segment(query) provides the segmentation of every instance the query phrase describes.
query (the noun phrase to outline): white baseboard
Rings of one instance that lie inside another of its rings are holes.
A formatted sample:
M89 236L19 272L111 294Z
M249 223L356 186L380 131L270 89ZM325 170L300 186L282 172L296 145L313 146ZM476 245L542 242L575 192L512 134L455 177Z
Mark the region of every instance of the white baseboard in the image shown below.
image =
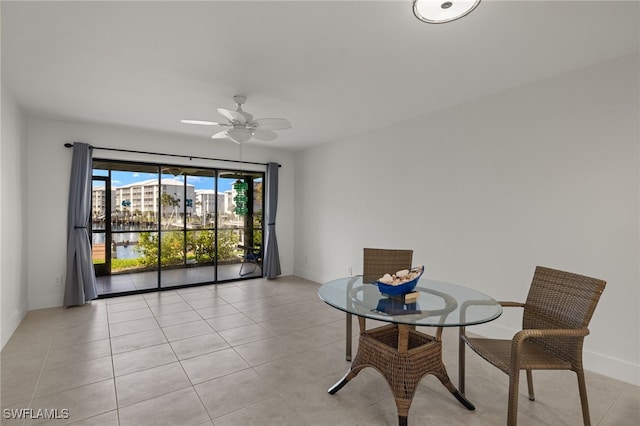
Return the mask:
M321 283L323 282L321 278L318 275L307 269L294 268L293 275L302 278L309 280L314 282Z
M640 365L606 355L590 351L585 350L583 354L583 361L585 369L609 377L638 386L640 386Z
M640 364L636 364L606 355L587 350L583 351L583 362L585 370L597 373L611 378L638 386L640 386ZM508 328L501 325L489 324L484 324L467 328L467 332L487 337L502 339L511 339L518 330Z
M2 325L1 335L0 340L0 350L4 347L11 337L23 319L26 315L28 311L28 303L26 300L20 307L13 312L10 319L7 323Z

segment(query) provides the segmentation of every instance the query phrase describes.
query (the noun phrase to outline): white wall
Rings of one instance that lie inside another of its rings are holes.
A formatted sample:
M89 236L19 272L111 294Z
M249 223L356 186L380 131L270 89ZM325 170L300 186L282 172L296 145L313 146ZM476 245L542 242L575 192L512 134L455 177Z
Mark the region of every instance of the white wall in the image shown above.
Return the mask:
M227 141L213 141L207 137L187 137L120 127L77 123L38 118L28 118L28 172L29 176L27 217L29 225L28 234L28 259L37 259L37 267L30 269L28 282L29 310L62 305L64 289L56 284L56 276L65 274L66 238L66 219L72 150L64 147L64 143L77 141L85 142L97 147L103 147L228 159L235 160L239 158L238 144ZM281 164L279 186L279 201L276 232L278 237L282 271L282 275L291 275L293 270L293 210L293 153L266 148L259 145L246 144L243 150L243 160L257 162L277 162ZM234 163L218 163L202 160L193 160L96 150L93 158L107 158L189 165L235 167ZM264 166L243 165L245 170L264 170Z
M536 265L543 265L605 279L608 284L591 324L591 336L585 340L585 368L640 385L639 250L640 185L638 56L603 63L381 129L377 131L297 153L295 159L295 274L320 282L362 270L362 247L413 248L415 263L425 263L427 277L473 287L500 300L524 300ZM486 334L512 335L520 325L520 312L514 312L479 330Z
M1 102L0 189L0 321L0 349L5 345L28 310L27 286L26 217L25 219L27 186L26 147L27 134L25 118L14 97L2 84Z

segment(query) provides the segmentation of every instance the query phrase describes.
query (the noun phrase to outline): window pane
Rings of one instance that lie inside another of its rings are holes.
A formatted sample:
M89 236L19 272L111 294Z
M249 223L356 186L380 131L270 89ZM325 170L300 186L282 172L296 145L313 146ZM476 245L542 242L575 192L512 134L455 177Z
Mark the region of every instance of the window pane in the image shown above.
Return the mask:
M185 177L181 175L176 176L170 173L166 173L169 169L163 169L163 173L161 176L160 204L161 216L161 228L166 230L173 229L181 229L184 225L185 198L196 198L195 197L193 186L187 188L187 196L185 197Z
M187 263L193 263L199 265L213 265L215 258L215 234L214 230L203 230L199 231L187 231Z
M140 167L143 171L132 171L112 170L111 177L112 194L111 225L113 231L132 231L157 230L156 217L158 209L158 174L147 172L145 167Z
M111 273L134 272L139 272L157 269L157 232L119 232L112 234L111 255Z
M99 230L105 230L106 222L106 211L107 205L106 186L106 182L94 180L92 183L92 228L94 231Z
M187 185L193 185L195 198L191 199L187 198L187 229L213 229L215 226L215 213L216 203L215 180L213 171L209 170L192 170L190 175L186 175ZM218 197L218 202L223 202L223 198Z
M105 233L92 233L92 256L94 265L100 265L106 263L105 238Z

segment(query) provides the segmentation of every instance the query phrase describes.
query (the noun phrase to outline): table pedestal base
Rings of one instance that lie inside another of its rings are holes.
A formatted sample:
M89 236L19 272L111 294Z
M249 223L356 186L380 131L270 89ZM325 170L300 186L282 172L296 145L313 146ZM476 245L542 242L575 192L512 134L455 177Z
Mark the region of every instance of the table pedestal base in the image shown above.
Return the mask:
M410 406L419 383L422 378L430 373L436 376L447 389L469 410L475 410L474 406L462 396L451 382L442 361L442 344L439 331L437 338L417 331L410 326L399 324L392 324L370 330L362 331L360 335L358 351L347 374L327 392L334 394L366 367L374 367L383 375L390 386L396 403L399 425L403 426L407 425L407 418Z

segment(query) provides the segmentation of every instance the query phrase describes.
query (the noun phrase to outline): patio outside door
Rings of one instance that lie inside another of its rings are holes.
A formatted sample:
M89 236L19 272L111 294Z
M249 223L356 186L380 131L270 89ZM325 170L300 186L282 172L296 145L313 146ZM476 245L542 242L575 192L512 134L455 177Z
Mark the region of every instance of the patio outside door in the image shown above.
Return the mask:
M142 291L146 290L225 281L249 277L260 277L262 272L259 265L250 265L239 274L244 252L243 246L262 246L263 203L262 186L264 173L123 162L104 160L94 160L92 206L92 235L94 266L98 280L99 294ZM244 188L242 193L236 192L239 187Z

